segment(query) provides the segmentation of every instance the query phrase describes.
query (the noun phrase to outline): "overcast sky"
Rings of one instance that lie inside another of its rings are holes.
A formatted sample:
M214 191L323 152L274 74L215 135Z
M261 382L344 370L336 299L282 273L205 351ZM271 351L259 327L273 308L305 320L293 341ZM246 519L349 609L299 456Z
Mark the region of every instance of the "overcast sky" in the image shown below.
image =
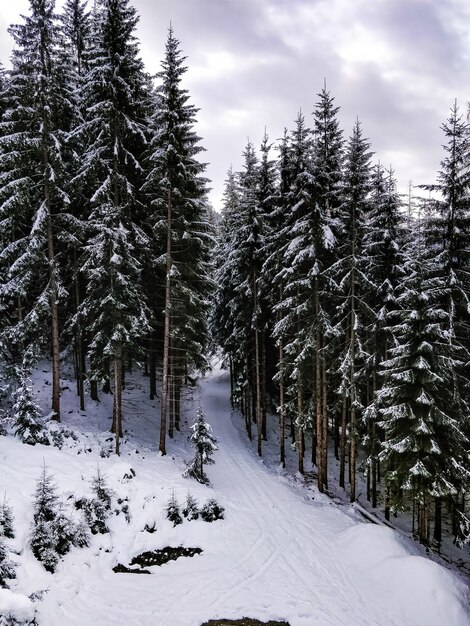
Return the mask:
M242 163L241 155L248 138L259 146L265 126L272 141L281 137L284 127L291 128L300 107L308 120L324 80L341 109L340 116L345 136L349 135L356 117L360 119L378 160L395 168L401 190L407 189L410 179L415 184L433 182L442 154L443 135L440 129L456 97L464 114L470 94L470 0L132 0L140 16L139 35L142 57L150 74L158 71L170 20L186 56L189 68L183 83L190 92L193 104L200 108L198 130L206 150L207 172L212 181L211 202L219 210L226 172L230 165L239 170ZM0 57L7 66L12 43L6 31L7 25L20 19L18 14L28 12L29 0L0 0Z

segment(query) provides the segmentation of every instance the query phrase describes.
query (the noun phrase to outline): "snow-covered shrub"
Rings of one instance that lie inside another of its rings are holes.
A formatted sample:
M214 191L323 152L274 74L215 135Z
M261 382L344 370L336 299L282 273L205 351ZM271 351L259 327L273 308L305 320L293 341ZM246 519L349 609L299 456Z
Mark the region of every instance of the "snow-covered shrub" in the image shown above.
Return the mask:
M14 424L15 434L22 442L30 445L34 445L38 443L43 443L43 427L40 421L41 411L39 406L33 397L32 384L27 371L23 368L18 368L17 373L19 381L18 387L14 393L14 403L12 409L12 413Z
M7 586L7 580L16 578L15 565L10 559L8 555L8 551L4 541L3 537L0 537L0 586L4 588Z
M181 524L183 520L180 513L180 508L175 496L174 491L173 491L172 495L167 505L166 510L167 514L166 517L172 522L174 526Z
M55 486L51 477L44 466L42 474L37 483L34 504L34 518L31 542L31 548L34 555L44 566L46 570L53 573L60 557L68 553L72 545L79 546L77 538L77 528L67 517L61 509Z
M91 499L84 498L76 501L75 505L77 509L82 509L86 520L92 534L104 534L110 532L107 524L107 520L111 511L111 505L112 493L107 484L106 479L101 473L98 466L96 475L92 480L92 490L95 496Z
M5 498L3 502L0 506L0 535L9 538L14 538L14 534L13 521L14 521L12 507L8 503Z
M199 515L199 512L196 499L188 492L186 499L186 503L182 511L183 516L189 520L187 521L198 519Z
M208 522L212 522L220 519L224 519L224 508L220 505L217 502L213 497L205 503L200 512L201 517L204 521Z
M212 453L218 449L216 445L216 439L213 434L211 426L206 421L202 409L198 408L193 424L191 427L192 433L190 439L192 445L195 449L196 453L194 458L187 468L184 475L192 477L206 485L209 481L204 472L204 464L213 464L214 460L211 457Z

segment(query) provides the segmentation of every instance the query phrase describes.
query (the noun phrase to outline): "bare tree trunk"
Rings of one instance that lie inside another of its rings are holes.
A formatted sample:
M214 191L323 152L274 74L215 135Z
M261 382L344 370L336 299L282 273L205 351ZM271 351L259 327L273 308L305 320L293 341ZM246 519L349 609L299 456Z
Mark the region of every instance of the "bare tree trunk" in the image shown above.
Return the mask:
M254 318L255 328L254 327L255 343L255 375L256 397L256 408L257 440L257 447L258 455L262 457L263 421L261 407L261 389L260 366L260 345L258 323L258 294L255 269L253 267L252 278Z
M279 348L279 362L281 370L280 375L279 391L280 399L280 461L283 467L285 467L285 405L284 392L283 363L283 343L281 338Z
M160 437L159 449L162 455L166 455L166 432L168 392L169 358L170 328L171 296L171 269L172 265L171 254L171 226L172 215L171 192L172 191L168 190L167 223L167 240L166 263L165 301L164 337L163 354L162 377L161 406L161 414Z
M316 425L316 452L315 456L317 468L317 478L318 488L320 492L323 492L323 486L324 482L323 478L322 447L322 438L323 434L322 419L321 385L320 345L319 331L317 329L316 334L315 374L315 403Z
M79 395L80 403L80 410L84 411L85 409L84 382L85 370L85 362L83 344L83 340L79 308L81 303L80 292L80 288L78 276L78 268L76 247L74 245L73 252L74 274L74 280L75 302L77 314L76 336L77 370L77 394Z
M267 417L266 386L266 334L264 329L261 333L261 344L260 348L261 354L261 400L262 422L262 434L263 440L267 441Z
M153 333L150 339L150 348L148 357L149 365L149 399L152 400L154 399L157 393L156 384L156 342Z
M327 376L325 359L322 356L321 360L322 378L322 426L323 430L322 437L322 454L323 476L323 480L324 490L328 489L328 406L327 383ZM322 347L323 345L323 337L322 339Z
M439 549L442 541L442 502L441 498L435 498L435 508L434 529L433 538L438 543Z
M340 487L345 488L345 473L346 451L346 440L347 418L347 397L345 392L343 392L342 401L341 427L340 448L340 464L339 483Z
M122 348L119 346L115 353L114 362L114 389L113 422L113 431L115 434L115 453L120 456L120 437L122 437L122 360Z
M298 470L302 475L304 472L304 466L303 459L304 455L303 446L302 429L297 426L296 431L296 443L298 455ZM302 414L303 408L303 400L302 389L299 384L298 395L297 393L298 414L299 418Z

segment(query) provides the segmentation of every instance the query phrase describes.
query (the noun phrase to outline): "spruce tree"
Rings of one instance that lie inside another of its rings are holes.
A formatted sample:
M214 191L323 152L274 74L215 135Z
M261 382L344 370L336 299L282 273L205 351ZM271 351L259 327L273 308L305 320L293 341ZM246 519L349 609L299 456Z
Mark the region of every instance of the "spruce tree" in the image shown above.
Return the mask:
M418 535L422 544L430 541L430 506L432 498L439 499L454 498L462 492L470 476L466 459L468 443L459 423L459 407L453 396L452 373L461 363L461 352L449 343L447 332L449 315L439 304L442 291L442 280L433 276L434 259L426 258L423 243L418 240L406 266L406 277L401 284L397 303L401 306L393 315L394 322L391 327L396 345L389 349L389 358L382 365L384 373L384 385L378 393L380 424L385 430L385 440L380 457L387 464L386 481L389 491L390 506L403 509L408 501L414 502L418 511Z
M0 587L7 588L7 581L16 578L15 564L11 560L9 557L7 548L3 537L0 537Z
M24 23L12 26L9 30L16 42L12 57L12 67L6 90L7 107L0 126L0 147L3 153L3 164L1 177L0 214L2 256L0 274L0 291L2 303L2 339L14 364L20 364L16 350L24 351L30 345L30 352L36 359L44 346L39 339L49 337L52 350L52 410L54 419L60 420L60 389L59 302L65 294L60 278L57 248L69 231L68 205L69 201L63 186L64 163L63 158L64 135L61 126L70 106L63 80L63 70L58 53L58 29L53 0L30 0L30 14L24 18Z
M160 81L157 91L154 112L150 121L151 141L147 157L147 177L143 190L152 209L151 221L155 238L164 242L161 259L165 286L160 441L159 446L162 454L166 454L167 411L182 384L183 372L188 368L206 369L207 365L205 354L208 338L207 320L209 303L208 296L213 283L209 279L209 251L213 242L208 218L206 180L203 175L206 166L196 158L203 149L199 144L200 139L194 131L197 109L188 102L190 94L180 85L186 69L179 42L170 27L161 69L157 76ZM173 419L169 421L172 435Z
M343 197L343 203L339 211L342 231L338 239L337 259L328 271L339 299L335 317L336 322L337 344L335 369L342 409L340 451L340 486L344 487L345 477L346 443L349 443L350 498L352 502L356 500L356 468L361 418L365 401L364 392L359 376L368 356L365 330L370 322L371 310L367 304L370 291L375 287L368 277L365 250L365 233L368 214L370 210L371 168L371 155L369 143L363 136L359 121L357 121L347 146L345 162ZM347 430L349 435L347 442Z
M218 449L216 445L216 439L213 434L211 426L207 422L202 409L198 408L193 424L191 428L192 433L190 438L191 444L196 450L196 454L194 459L187 470L187 474L202 483L209 483L208 479L204 472L204 464L213 464L212 453Z
M15 402L12 408L12 412L15 428L15 434L22 442L30 445L34 445L43 441L42 433L43 427L40 422L41 412L40 408L33 395L31 380L29 378L29 373L23 368L17 368L17 375L19 383L14 395Z
M109 377L108 368L112 363L114 404L112 430L115 434L116 454L120 453L120 438L122 434L122 391L123 361L127 350L138 351L140 339L148 329L148 311L140 279L139 249L147 242L142 230L134 220L139 210L139 191L142 174L141 156L146 139L143 127L147 97L146 83L134 33L138 20L136 13L127 0L103 0L98 6L95 17L97 21L84 88L84 100L87 113L81 131L88 139L82 166L76 179L77 183L86 181L90 190L89 243L85 247L82 260L82 270L87 281L86 295L79 310L89 337L89 353L93 379L105 380Z

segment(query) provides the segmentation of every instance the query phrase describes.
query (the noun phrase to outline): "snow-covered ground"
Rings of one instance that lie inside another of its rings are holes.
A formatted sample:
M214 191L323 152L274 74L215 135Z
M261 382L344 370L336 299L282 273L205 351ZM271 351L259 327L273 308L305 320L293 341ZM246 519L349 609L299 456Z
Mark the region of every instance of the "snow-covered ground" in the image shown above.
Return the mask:
M72 383L64 392L64 425L84 433L77 442L60 450L51 447L22 445L13 437L0 437L0 490L14 507L16 536L9 544L18 554L12 556L18 564L18 578L11 583L19 609L28 614L28 599L18 596L44 591L41 601L35 602L40 626L200 626L205 620L220 617L288 620L291 626L466 626L470 623L469 590L464 580L422 555L417 545L391 529L362 521L327 497L302 487L287 476L265 466L248 445L240 417L230 415L228 375L217 369L186 399L182 432L169 444L166 458L157 454L158 412L154 402L147 401L142 379L132 379L125 393L126 438L121 457L101 455L111 446L108 432L112 398L104 396L100 405L88 401L86 415L78 412ZM74 499L90 493L90 481L98 466L119 498L128 498L132 519L128 525L123 515L113 516L110 534L94 536L90 548L74 549L62 560L54 574L47 573L32 555L28 543L32 518L32 495L44 462L53 474L67 511ZM207 469L212 488L182 477L184 461L191 458L188 423L201 405L220 443L214 465ZM175 527L166 519L164 508L173 490L182 504L189 490L201 504L213 496L225 507L225 519L210 524L198 519ZM152 575L116 574L111 570L118 562L127 565L133 556L147 550L179 545L202 548L202 555L180 559L152 569ZM47 407L47 372L39 372L35 379L42 403ZM11 593L0 592L0 611L12 604ZM156 533L144 532L144 526L156 524ZM136 477L128 478L132 466Z

